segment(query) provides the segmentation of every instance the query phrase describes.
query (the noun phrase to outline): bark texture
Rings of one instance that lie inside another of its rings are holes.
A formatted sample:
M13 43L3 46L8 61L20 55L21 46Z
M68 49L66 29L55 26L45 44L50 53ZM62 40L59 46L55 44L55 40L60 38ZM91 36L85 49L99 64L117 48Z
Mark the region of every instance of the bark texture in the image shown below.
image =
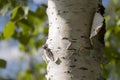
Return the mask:
M90 38L92 27L93 19L96 12L101 13L99 14L103 15L103 8L100 0L48 0L48 5L47 12L49 20L49 32L48 39L45 46L44 47L46 53L42 56L44 56L47 63L47 74L46 76L47 80L103 80L101 76L101 70L100 65L102 62L102 56L104 44L104 36L105 30L104 26L100 27L99 32L97 28L97 34L93 36Z

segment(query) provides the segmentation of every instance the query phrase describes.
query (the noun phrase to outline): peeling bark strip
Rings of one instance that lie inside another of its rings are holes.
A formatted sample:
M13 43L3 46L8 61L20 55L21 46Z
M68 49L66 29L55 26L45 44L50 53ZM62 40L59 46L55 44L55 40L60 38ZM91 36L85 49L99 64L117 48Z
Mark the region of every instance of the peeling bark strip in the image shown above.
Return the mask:
M103 7L101 3L101 0L48 0L48 6L47 11L49 22L49 32L48 39L46 43L49 45L43 47L47 53L44 54L46 58L45 58L47 62L47 74L46 76L47 80L103 80L103 78L101 76L101 70L100 66L102 58L103 46L102 46L104 43L103 36L104 38L104 21L103 14L104 12ZM92 44L92 49L91 46L91 42Z
M94 38L98 39L100 43L101 42L104 46L104 36L106 31L105 26L104 12L105 8L104 7L100 2L98 5L98 8L95 13L94 16L92 25L91 32L90 36L91 44L94 45L95 42L96 45L95 41L94 41L95 39ZM100 0L100 1L101 1L102 0ZM96 37L97 36L99 37Z

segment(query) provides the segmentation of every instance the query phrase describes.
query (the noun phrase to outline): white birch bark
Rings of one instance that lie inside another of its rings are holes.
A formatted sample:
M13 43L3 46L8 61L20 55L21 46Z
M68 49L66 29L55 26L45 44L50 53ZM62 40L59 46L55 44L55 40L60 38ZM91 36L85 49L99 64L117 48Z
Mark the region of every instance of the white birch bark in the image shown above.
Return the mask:
M99 14L101 2L100 0L48 0L48 6L47 11L49 22L49 32L48 39L44 48L46 51L43 56L44 56L47 63L47 74L46 76L47 80L103 80L101 76L101 71L100 67L101 61L101 57L103 50L103 45L102 40L100 43L99 39L101 35L99 37L99 33L101 30L102 31L102 25L98 27L98 26L94 26L95 30L94 31L91 24L96 25L95 22L93 23L94 16L97 11ZM102 36L103 37L104 36L104 32L101 33L103 33ZM98 33L94 34L94 32L95 31ZM100 19L102 17L101 15ZM98 30L99 27L99 31Z

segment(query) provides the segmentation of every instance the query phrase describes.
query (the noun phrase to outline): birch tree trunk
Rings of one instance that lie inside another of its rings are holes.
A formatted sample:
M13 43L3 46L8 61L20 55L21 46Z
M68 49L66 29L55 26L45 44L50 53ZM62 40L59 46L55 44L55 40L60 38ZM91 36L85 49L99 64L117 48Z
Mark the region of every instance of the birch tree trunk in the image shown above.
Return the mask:
M104 44L104 36L105 30L104 25L104 21L102 16L104 12L104 9L101 3L101 0L48 0L48 5L47 12L49 20L49 32L48 39L44 47L45 51L44 56L47 63L47 74L46 76L47 80L104 80L101 76L101 70L100 65L102 62L102 56Z

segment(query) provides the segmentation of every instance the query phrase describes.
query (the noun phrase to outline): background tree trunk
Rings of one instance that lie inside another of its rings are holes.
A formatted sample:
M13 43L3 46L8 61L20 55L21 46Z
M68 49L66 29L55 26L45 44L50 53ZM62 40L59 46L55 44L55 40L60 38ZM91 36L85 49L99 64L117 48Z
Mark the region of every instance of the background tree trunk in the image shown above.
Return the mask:
M47 74L46 76L47 80L103 80L101 76L101 69L100 67L102 56L101 56L103 51L104 43L103 39L105 30L104 31L104 26L95 28L96 29L92 29L92 25L95 13L100 13L100 15L103 15L103 8L101 2L101 0L48 0L48 5L47 12L49 20L49 34L48 39L44 47L45 51L46 51L43 56L44 56L47 63ZM93 31L95 31L98 33L96 34L90 38L91 35ZM93 30L92 32L90 31Z

